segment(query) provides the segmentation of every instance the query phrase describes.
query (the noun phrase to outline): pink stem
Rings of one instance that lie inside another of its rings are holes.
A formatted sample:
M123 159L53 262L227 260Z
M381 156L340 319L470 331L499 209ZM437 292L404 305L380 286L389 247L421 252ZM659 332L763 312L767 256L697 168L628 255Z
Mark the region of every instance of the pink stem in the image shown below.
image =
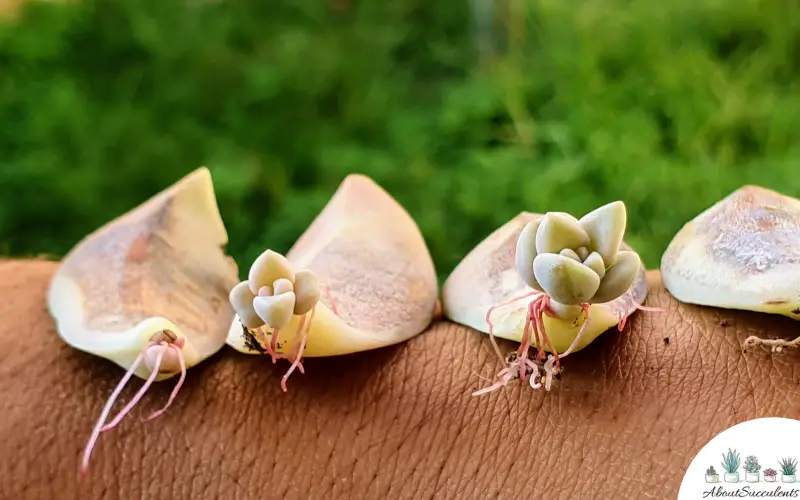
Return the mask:
M174 349L178 357L181 370L181 375L172 392L167 402L163 408L153 413L142 421L146 422L156 418L163 414L170 406L180 390L185 380L187 371L186 369L185 360L181 349L171 344L168 348Z
M284 392L287 392L287 388L286 383L289 377L298 366L302 358L308 337L314 317L316 308L312 308L309 319L305 330L302 339L297 357L292 364L284 376L281 381L281 386Z
M144 347L118 384L107 401L95 425L85 449L80 466L80 470L81 476L85 478L88 470L89 459L99 437L102 428L112 409L114 404L124 388L143 360L145 351L152 343Z
M143 386L139 390L134 397L120 412L112 421L112 422L102 427L101 432L107 431L113 428L121 422L121 421L139 401L144 395L160 372L159 371L167 345L165 341L159 344L166 347L158 352L155 363L150 375Z

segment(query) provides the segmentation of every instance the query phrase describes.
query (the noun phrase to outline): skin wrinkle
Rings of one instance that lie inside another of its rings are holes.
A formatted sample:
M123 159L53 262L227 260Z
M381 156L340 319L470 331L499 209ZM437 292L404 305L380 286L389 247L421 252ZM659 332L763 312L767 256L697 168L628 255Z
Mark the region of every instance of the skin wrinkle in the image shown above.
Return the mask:
M298 378L294 390L284 395L276 385L282 373L257 356L244 356L227 349L191 371L185 394L158 422L143 424L134 419L104 439L86 485L78 488L75 469L85 433L63 431L85 427L120 376L118 366L74 351L58 338L44 308L44 291L55 264L28 263L13 272L0 262L0 293L12 300L0 301L0 332L6 342L0 373L0 405L6 417L0 421L0 440L11 453L0 454L0 476L12 478L5 487L14 498L80 497L92 498L147 498L213 495L238 498L271 497L285 491L287 498L312 498L332 484L330 499L374 498L389 490L396 499L409 498L416 485L421 498L506 498L513 494L564 500L570 497L612 498L612 482L631 477L615 498L671 498L689 461L708 439L739 421L760 416L797 416L798 353L789 350L774 356L760 349L741 356L741 342L750 334L793 337L797 322L751 313L723 312L731 327L719 328L720 310L679 305L664 292L652 292L667 313L636 312L622 336L611 330L571 360L561 384L546 397L519 383L476 399L468 394L477 384L472 371L494 373L497 361L486 352L490 339L467 329L442 322L398 349L314 361L314 372ZM157 383L146 405L160 408L173 385ZM279 448L276 433L267 425L278 411L283 440ZM445 354L456 359L455 370L445 374L440 361ZM269 468L278 452L283 462L271 483ZM559 474L552 474L552 456L563 453ZM558 487L561 476L575 478L569 488ZM591 470L609 476L611 481L595 482ZM521 456L513 456L514 443L522 439ZM49 453L31 444L53 442ZM339 483L355 467L352 481ZM370 487L377 462L380 474ZM13 377L24 365L26 377ZM648 486L636 478L649 474ZM693 366L698 376L684 376ZM404 414L418 416L400 423ZM664 335L675 340L665 347ZM675 377L663 379L669 369ZM290 448L297 458L286 457Z

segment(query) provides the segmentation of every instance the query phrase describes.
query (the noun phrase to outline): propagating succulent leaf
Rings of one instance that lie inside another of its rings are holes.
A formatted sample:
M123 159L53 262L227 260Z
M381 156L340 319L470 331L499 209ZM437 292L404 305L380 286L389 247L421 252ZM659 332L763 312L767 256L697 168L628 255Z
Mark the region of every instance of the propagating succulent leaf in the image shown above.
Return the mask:
M538 255L534 260L533 268L536 279L544 289L551 299L566 305L579 305L589 300L596 292L600 284L600 278L594 271L581 263L564 256L548 253Z
M547 253L559 253L562 249L569 248L578 248L589 244L589 237L587 233L576 218L564 212L549 212L542 218L540 226L536 233L536 250L538 254Z
M583 260L583 264L596 272L601 279L605 276L606 270L604 261L598 252L593 252L589 255Z
M638 254L632 251L622 251L618 253L616 262L608 269L591 301L593 303L603 303L611 301L622 295L630 288L637 276L641 266L641 262Z
M296 297L294 309L294 315L301 315L310 311L320 299L321 292L318 279L314 273L309 270L299 270L295 276L294 290Z
M537 255L536 246L536 238L537 232L540 226L541 218L538 218L527 223L520 233L517 240L515 254L515 266L517 273L523 282L532 288L539 291L544 291L534 276L533 267L534 260Z
M251 291L256 295L261 286L272 286L276 280L283 278L293 281L295 276L290 262L283 256L271 250L265 250L254 262L250 269L248 279Z
M241 319L243 324L248 328L254 329L263 325L264 321L259 317L254 308L253 303L255 296L250 289L248 281L243 281L238 284L230 291L229 298L231 304Z
M605 263L614 262L620 247L626 227L626 209L624 203L620 201L615 201L594 210L580 219L580 224L588 235L591 241L588 247L590 251L595 251L599 253Z
M294 292L287 292L279 295L269 296L260 296L255 298L253 303L255 311L258 315L266 324L275 329L281 329L288 325L291 321L296 299Z

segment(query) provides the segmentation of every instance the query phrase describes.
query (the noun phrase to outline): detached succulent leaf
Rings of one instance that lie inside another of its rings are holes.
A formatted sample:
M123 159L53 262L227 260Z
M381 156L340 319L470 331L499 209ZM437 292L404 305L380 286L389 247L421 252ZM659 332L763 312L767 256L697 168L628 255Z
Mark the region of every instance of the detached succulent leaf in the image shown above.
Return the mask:
M635 280L641 266L641 262L638 254L632 251L622 251L618 253L616 262L608 269L597 290L590 302L595 303L602 303L609 302L623 295L631 286Z
M564 248L575 249L588 245L590 240L587 233L576 218L566 213L560 212L548 212L542 219L541 224L536 233L536 250L538 254L547 253L558 253Z
M254 329L264 325L264 321L259 317L255 311L253 304L255 297L250 288L248 281L243 281L231 289L229 296L229 300L235 311L239 316L243 325L248 328Z
M268 325L275 329L280 329L285 327L290 323L292 318L296 300L294 292L287 292L282 294L266 297L260 296L255 298L253 302L254 308L259 317Z
M600 254L596 252L592 252L583 262L586 266L593 270L602 280L606 274L605 264Z
M621 245L626 227L626 209L624 203L620 201L615 201L594 210L580 219L580 223L590 238L589 250L598 252L605 263L615 262L616 256Z
M309 270L302 270L297 272L295 276L294 291L296 298L294 309L294 314L301 315L310 311L320 299L321 293L319 282L315 274Z
M538 255L534 260L533 268L536 279L544 289L551 299L566 305L580 305L589 300L596 292L600 284L600 277L591 269L575 260L559 255L548 253Z
M523 228L517 240L515 255L515 267L518 274L522 281L533 289L540 291L544 291L540 284L536 280L533 270L533 262L537 255L536 246L536 236L541 222L541 218L531 221Z
M248 279L251 291L256 295L261 286L272 286L276 280L283 278L287 279L293 283L295 275L290 262L283 256L271 250L265 250L254 262L250 269Z

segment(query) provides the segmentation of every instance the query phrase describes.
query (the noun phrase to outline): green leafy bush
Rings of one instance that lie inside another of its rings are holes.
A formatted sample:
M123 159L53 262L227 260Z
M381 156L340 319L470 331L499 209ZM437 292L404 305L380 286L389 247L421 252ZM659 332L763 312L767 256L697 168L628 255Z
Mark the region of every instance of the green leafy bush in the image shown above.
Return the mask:
M251 260L266 246L286 252L349 172L365 172L395 196L419 223L442 277L491 231L521 211L564 210L578 215L618 198L629 206L629 240L650 267L657 267L662 250L682 224L741 184L755 183L799 195L800 115L799 8L778 0L676 0L669 2L498 0L496 26L508 26L507 36L497 37L498 55L476 54L471 3L464 0L368 2L342 0L230 1L85 0L64 4L32 3L19 20L0 24L0 251L7 254L64 253L87 233L203 164L212 168L221 209L231 237L230 251L241 262Z

